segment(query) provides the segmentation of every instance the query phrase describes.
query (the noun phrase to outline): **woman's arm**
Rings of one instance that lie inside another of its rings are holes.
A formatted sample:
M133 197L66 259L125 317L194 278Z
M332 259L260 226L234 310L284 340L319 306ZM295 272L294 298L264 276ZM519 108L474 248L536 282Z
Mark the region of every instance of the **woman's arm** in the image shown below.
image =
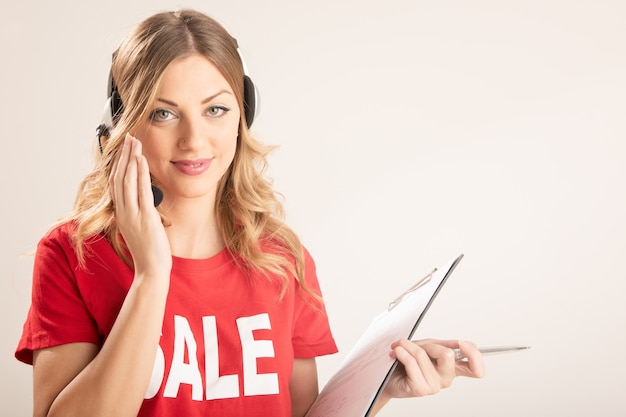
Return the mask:
M100 351L92 344L76 343L43 349L34 353L34 417L55 416L97 416L135 417L141 405L151 376L162 326L171 268L171 250L159 215L154 207L147 162L141 153L141 143L128 135L111 174L110 186L115 208L116 221L133 259L135 273L134 279L112 329Z
M293 371L289 386L290 390L292 407L292 417L303 417L317 397L319 392L316 362L315 358L305 359L296 359L294 360Z
M55 416L136 416L147 388L152 371L161 330L165 296L168 288L160 289L156 286L133 284L110 334L100 352L95 344L87 343L73 343L34 351L33 366L34 417Z
M97 354L99 349L97 345L89 343L71 343L39 350L33 351L33 383L34 403L33 417L47 416L52 403L59 394L93 359Z

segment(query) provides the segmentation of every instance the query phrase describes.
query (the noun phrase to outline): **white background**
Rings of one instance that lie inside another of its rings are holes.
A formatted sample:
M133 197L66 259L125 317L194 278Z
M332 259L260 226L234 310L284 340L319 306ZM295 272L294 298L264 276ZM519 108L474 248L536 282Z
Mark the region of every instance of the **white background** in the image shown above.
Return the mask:
M281 146L272 156L270 175L285 198L288 218L314 256L340 354L318 360L321 382L325 382L371 319L399 293L431 269L464 252L465 257L430 310L416 336L470 339L481 345L528 344L531 351L486 358L488 374L482 381L458 379L450 389L424 399L395 400L382 412L382 416L626 416L624 396L626 310L624 306L626 235L626 126L626 3L620 0L322 1L299 3L291 1L146 1L112 0L104 2L36 0L3 4L0 20L0 122L3 149L1 166L3 227L0 266L0 404L2 416L28 416L31 411L31 368L12 359L29 303L31 251L48 226L70 209L79 182L90 168L94 133L103 107L111 52L136 23L154 12L184 6L199 8L222 22L238 40L262 97L261 114L252 131L264 142Z

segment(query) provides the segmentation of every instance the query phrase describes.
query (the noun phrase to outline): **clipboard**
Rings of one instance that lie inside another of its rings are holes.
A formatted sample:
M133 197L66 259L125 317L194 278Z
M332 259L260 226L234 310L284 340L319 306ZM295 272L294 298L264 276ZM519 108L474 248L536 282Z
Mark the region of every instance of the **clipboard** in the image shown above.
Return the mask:
M376 402L397 366L399 362L389 357L390 345L397 340L405 338L411 339L435 298L462 258L461 254L441 267L435 268L389 304L388 308L375 318L345 358L339 368L326 384L304 417L369 417Z

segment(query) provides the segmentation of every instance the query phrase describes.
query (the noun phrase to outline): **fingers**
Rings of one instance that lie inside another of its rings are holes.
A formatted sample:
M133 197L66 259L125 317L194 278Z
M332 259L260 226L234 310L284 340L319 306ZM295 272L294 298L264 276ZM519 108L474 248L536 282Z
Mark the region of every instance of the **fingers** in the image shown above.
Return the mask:
M422 369L422 365L426 369L430 366L432 369L432 363L429 365L425 362L431 362L427 354L422 348L408 341L402 340L392 345L392 356L402 364L406 377L405 383L399 386L404 386L404 392L397 392L392 395L396 397L413 396L423 396L432 394L438 391L433 389Z
M138 169L137 178L138 183L137 186L139 190L138 201L139 199L139 206L143 208L148 207L154 207L154 197L152 191L151 185L151 181L148 164L146 158L141 153L137 157L137 165Z
M432 364L438 375L441 388L447 388L451 386L455 377L457 376L456 371L456 363L455 354L453 350L443 345L435 343L429 343L421 346L427 354Z
M127 210L130 210L130 214L136 214L138 210L138 189L137 166L137 150L141 148L140 142L133 138L131 140L128 152L128 159L125 174L123 178L123 189L124 205Z
M112 197L114 205L116 223L132 258L136 276L149 277L156 279L168 280L171 267L171 248L159 213L154 205L148 163L142 152L142 143L127 133L115 162L109 179Z
M146 167L147 163L142 155L142 147L140 142L129 134L127 134L121 148L118 159L116 160L111 173L110 180L111 195L117 212L123 211L132 215L137 213L141 204L140 197L145 191L144 183L147 175L148 189L150 180ZM140 167L144 162L146 165L142 167L140 172Z
M127 134L121 148L118 156L114 163L109 179L109 183L111 194L115 207L116 211L124 206L124 199L122 182L125 175L129 157L130 147L130 139L128 134Z
M406 374L406 386L410 391L410 396L419 396L430 395L436 393L443 388L447 388L451 385L456 375L455 370L455 358L454 353L451 349L439 344L432 343L420 345L416 343L406 340L402 340L392 345L395 356L402 365Z
M477 378L482 378L485 374L485 369L482 355L475 344L467 341L449 340L423 339L425 340L414 341L417 345L424 346L434 344L444 346L450 349L460 349L467 359L462 361L455 361L456 369L456 375Z
M398 360L402 365L399 372L403 373L402 377L403 381L401 384L396 384L392 396L423 396L437 393L441 389L451 386L456 376L483 377L485 371L481 353L475 345L469 342L457 341L442 341L429 339L425 340L412 342L407 340L401 340L393 344L391 356ZM468 361L457 361L454 349L459 348L466 357Z
M480 378L484 377L485 373L484 361L482 355L476 345L470 342L464 341L459 341L459 348L467 359L466 361L457 361L457 374L460 375L469 377Z

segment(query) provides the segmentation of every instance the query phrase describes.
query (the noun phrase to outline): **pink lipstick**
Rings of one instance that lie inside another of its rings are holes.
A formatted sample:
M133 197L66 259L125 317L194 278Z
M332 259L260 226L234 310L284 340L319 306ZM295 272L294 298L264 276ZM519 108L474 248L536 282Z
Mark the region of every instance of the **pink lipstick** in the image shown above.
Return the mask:
M212 159L202 158L204 159L186 160L171 161L177 169L184 174L193 176L202 174L210 167Z

